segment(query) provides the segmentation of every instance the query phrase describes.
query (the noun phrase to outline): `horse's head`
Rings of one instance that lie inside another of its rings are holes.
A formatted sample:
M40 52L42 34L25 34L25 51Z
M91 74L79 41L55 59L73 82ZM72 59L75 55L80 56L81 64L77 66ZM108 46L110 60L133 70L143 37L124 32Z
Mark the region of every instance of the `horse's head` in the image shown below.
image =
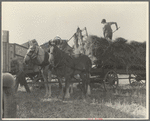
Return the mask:
M30 63L28 62L33 60L37 57L38 51L38 49L36 45L31 45L33 46L30 46L24 58L24 63L26 64Z
M57 54L58 50L57 52L58 48L56 45L56 43L49 41L49 61L50 65L54 66L54 61L58 53Z

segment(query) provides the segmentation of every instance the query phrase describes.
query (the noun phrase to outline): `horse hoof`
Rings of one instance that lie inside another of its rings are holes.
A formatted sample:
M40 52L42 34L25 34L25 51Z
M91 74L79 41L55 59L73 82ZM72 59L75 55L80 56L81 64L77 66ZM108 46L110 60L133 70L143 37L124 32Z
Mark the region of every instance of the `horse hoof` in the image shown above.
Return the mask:
M44 97L44 98L48 98L48 97L47 93Z
M87 102L85 98L84 97L83 101L85 104Z
M42 99L43 102L49 102L53 100L50 98L45 98L47 99Z
M63 99L63 97L64 96L60 95L56 98L61 99Z
M51 95L50 95L48 96L47 97L47 98L51 98Z
M70 98L70 96L66 96L63 98L68 99Z

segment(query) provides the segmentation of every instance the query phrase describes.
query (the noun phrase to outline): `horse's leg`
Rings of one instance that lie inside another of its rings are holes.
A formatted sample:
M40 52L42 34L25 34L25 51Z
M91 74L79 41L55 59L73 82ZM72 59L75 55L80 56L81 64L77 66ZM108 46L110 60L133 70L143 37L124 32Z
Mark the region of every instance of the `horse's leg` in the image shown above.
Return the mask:
M19 82L18 78L16 78L16 82L14 87L15 91L16 92L17 92L19 84Z
M27 93L31 93L31 92L28 85L27 84L26 79L24 85L24 86L27 92Z
M58 78L59 85L59 89L62 89L62 80L59 76Z
M86 82L87 80L87 95L91 95L90 82L90 74L88 72L86 75L86 80L87 78Z
M86 93L86 88L85 77L84 73L81 73L80 76L82 80L82 98L85 99Z
M62 78L58 77L59 85L59 94L58 98L63 98L64 90L63 92L62 82Z
M52 71L50 70L48 70L48 82L47 80L48 84L47 83L48 87L48 97L51 97L51 83L50 83L52 79Z
M44 80L45 84L46 93L44 97L47 97L48 95L48 87L47 80L44 74L43 70L41 70L41 73Z
M70 94L73 94L73 83L70 83L69 87L70 89ZM59 81L59 87L61 87L60 90L62 88L61 85L62 87L62 82L60 83Z
M70 86L70 94L73 94L73 83L71 83Z
M69 87L70 76L67 77L66 75L65 80L65 94L64 98L70 98Z

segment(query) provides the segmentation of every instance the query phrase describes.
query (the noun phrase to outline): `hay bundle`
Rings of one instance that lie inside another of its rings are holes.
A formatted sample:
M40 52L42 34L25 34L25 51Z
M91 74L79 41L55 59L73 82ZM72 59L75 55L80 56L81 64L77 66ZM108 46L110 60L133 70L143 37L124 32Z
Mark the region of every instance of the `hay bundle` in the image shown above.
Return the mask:
M109 58L107 63L109 63L113 62L113 64L120 65L126 65L130 64L132 60L131 61L131 57L132 55L130 46L127 44L127 40L123 38L117 38L116 40L112 41L110 45L107 49L103 56L105 58L103 58L104 60L103 61L107 60L108 56Z
M96 37L98 36L89 36L86 40L86 42L84 46L84 47L86 51L86 55L90 55L97 56L97 57L101 55L103 52L104 54L104 52L109 45L109 41L105 40L107 39Z
M131 41L129 44L132 49L132 55L131 59L132 57L132 62L131 66L134 67L144 68L145 70L146 62L146 42L141 42Z
M116 65L133 66L138 66L140 65L145 66L146 54L146 42L142 43L136 42L137 41L132 41L129 43L126 39L122 38L118 38L112 41L109 41L103 38L100 38L96 36L89 36L86 40L86 42L84 46L85 50L85 54L92 58L96 58L94 63L100 65L113 65L118 66Z
M85 42L84 48L85 50L85 54L89 56L91 59L93 63L97 64L99 63L100 65L102 58L103 54L106 50L107 48L110 44L111 43L107 40L103 38L100 38L96 36L88 36Z

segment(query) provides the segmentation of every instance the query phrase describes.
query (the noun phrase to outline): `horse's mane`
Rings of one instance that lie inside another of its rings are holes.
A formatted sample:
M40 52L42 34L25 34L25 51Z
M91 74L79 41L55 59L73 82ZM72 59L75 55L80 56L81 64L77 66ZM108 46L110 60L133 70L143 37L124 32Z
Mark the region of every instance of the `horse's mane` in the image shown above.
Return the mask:
M60 61L60 59L61 57L62 60L61 61L65 62L65 63L69 64L68 61L73 59L71 57L71 56L67 54L67 53L60 49L55 45L53 45L54 49L54 51L57 51L57 54L55 56L56 61Z
M53 48L57 50L56 51L60 52L56 54L58 55L56 56L60 56L60 54L64 56L64 57L69 56L66 52L60 49L55 45L52 45L55 47Z

